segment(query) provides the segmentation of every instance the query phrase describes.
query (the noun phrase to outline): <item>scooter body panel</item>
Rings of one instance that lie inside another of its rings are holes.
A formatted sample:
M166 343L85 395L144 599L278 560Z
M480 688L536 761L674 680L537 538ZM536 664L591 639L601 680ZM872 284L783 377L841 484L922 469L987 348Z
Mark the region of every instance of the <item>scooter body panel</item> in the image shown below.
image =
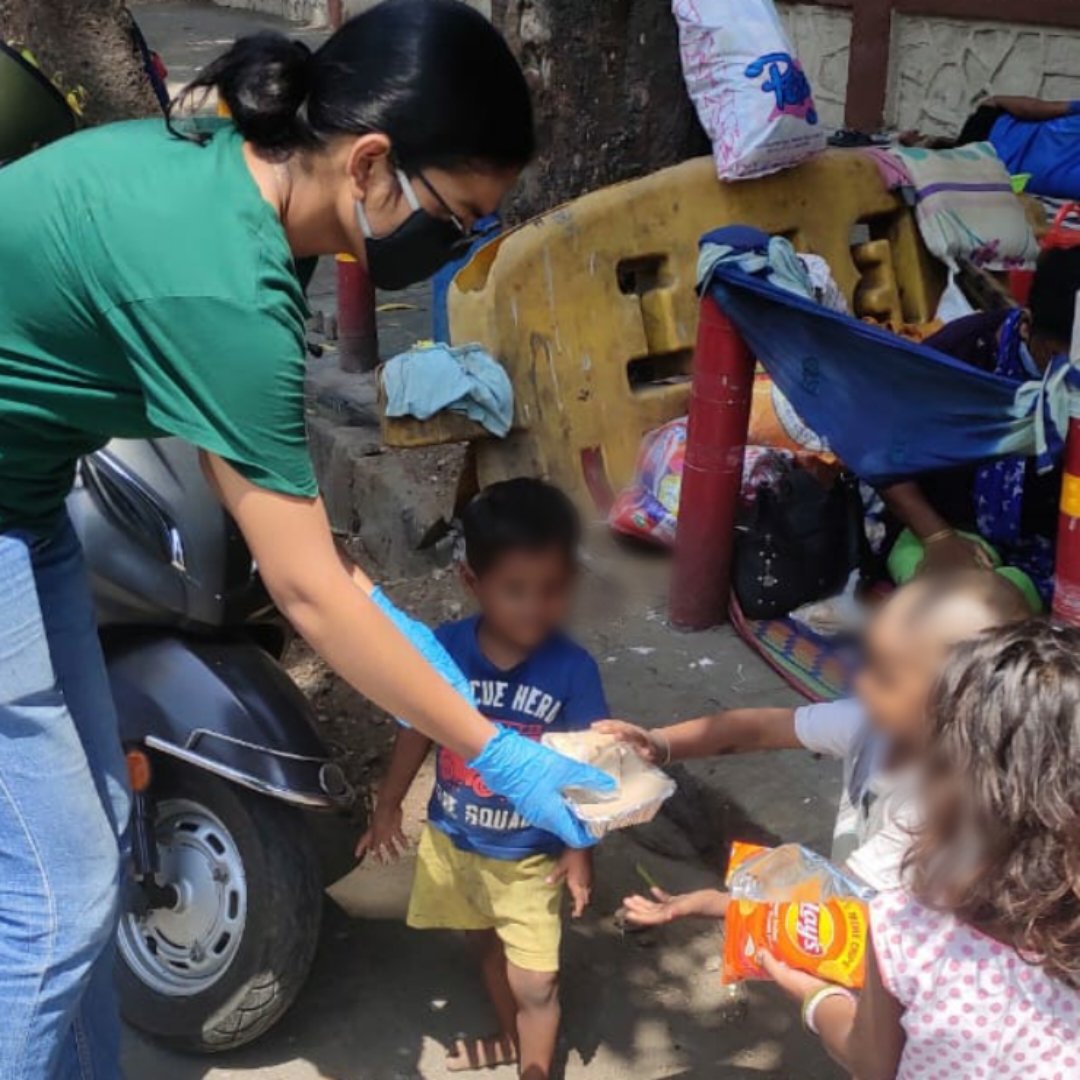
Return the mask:
M125 743L136 743L205 769L277 799L308 808L333 809L347 805L351 793L339 769L329 761L329 755L316 730L310 704L280 666L256 644L244 639L211 640L165 632L102 635L113 693L120 719L121 736Z

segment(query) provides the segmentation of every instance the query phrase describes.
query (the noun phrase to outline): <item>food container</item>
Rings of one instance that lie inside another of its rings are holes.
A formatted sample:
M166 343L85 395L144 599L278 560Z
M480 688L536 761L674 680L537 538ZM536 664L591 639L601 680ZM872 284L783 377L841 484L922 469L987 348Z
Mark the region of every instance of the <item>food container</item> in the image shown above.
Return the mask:
M643 761L629 745L609 735L587 731L583 732L547 734L541 739L545 746L578 761L592 765L613 776L618 786L614 794L571 789L566 793L572 809L598 840L612 831L646 823L653 819L664 802L674 794L677 785L667 774Z

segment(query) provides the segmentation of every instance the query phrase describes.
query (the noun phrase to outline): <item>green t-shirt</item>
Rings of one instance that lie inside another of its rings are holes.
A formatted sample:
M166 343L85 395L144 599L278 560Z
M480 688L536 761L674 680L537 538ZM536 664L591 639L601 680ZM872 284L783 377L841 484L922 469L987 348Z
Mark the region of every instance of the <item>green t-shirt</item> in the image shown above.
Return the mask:
M220 124L205 147L172 137L159 119L115 124L68 137L0 171L0 529L44 526L56 515L71 485L76 459L115 437L179 436L228 460L259 487L310 497L317 489L307 449L303 398L306 307L281 223L256 186L243 158L242 140L230 124Z

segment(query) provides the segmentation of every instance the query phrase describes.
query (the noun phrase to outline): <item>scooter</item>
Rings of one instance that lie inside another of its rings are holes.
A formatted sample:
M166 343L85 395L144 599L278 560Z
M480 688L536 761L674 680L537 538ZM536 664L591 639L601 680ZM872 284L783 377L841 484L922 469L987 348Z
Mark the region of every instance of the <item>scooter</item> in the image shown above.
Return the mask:
M84 547L98 612L100 631L134 792L131 878L119 927L117 971L122 1013L134 1027L186 1051L209 1052L235 1048L260 1036L287 1011L309 972L319 934L324 874L307 814L347 808L353 794L316 731L311 706L278 663L290 638L238 530L209 489L194 448L177 439L114 442L81 461L67 508Z

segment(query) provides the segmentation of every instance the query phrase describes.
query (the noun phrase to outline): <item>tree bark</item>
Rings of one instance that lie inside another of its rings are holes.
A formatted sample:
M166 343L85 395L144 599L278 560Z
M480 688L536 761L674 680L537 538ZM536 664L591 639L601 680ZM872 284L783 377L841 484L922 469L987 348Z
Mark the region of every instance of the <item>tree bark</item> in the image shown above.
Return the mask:
M684 86L679 62L676 25L667 0L492 0L492 17L521 61L534 92L540 142L539 158L526 173L509 209L513 217L526 217L590 190L709 152L709 145Z
M45 74L59 83L65 92L79 85L86 91L84 120L91 124L154 113L158 107L130 32L131 17L121 0L0 0L0 38L9 43L17 43L32 50Z

